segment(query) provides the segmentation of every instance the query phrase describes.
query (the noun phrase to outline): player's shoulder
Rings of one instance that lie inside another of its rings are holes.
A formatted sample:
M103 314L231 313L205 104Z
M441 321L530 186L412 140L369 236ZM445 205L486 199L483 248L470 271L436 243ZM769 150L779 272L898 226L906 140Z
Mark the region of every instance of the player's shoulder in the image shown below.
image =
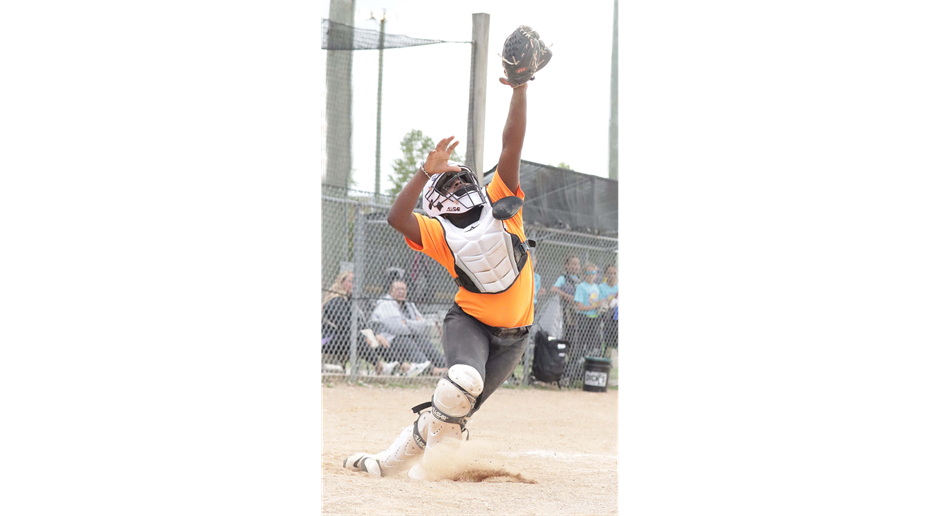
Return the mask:
M445 230L441 221L436 217L431 217L417 212L413 212L421 229L422 241L422 245L418 247L413 247L413 249L424 252L430 256L435 257L439 249L445 241Z
M495 184L496 180L495 179L486 186L486 194L489 199L491 204L505 196Z
M511 191L503 180L497 167L493 174L493 178L486 188L487 192L492 202L505 197L516 196L516 193ZM520 197L524 198L524 194ZM520 193L522 193L520 188Z
M440 221L437 217L431 217L416 211L413 214L418 222L420 226L422 226L428 231L434 232L440 230L438 231L443 231L443 227Z

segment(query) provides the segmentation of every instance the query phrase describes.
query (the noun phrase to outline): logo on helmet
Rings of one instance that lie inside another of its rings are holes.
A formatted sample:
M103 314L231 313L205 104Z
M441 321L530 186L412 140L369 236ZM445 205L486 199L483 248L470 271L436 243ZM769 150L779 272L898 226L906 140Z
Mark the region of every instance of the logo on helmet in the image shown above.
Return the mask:
M435 175L429 180L424 197L424 209L428 216L433 217L448 214L462 214L478 206L487 204L487 198L479 180L470 168L455 162L447 162L452 166L458 166L461 171L454 172L450 171Z

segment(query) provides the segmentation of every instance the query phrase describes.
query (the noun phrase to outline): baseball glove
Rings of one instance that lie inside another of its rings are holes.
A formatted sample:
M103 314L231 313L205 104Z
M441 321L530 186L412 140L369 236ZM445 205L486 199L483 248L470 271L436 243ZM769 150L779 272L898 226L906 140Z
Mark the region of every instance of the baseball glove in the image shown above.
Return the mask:
M521 25L508 36L504 43L503 50L501 56L506 77L505 81L515 88L534 78L535 73L545 67L553 55L543 41L539 39L539 34L529 26Z

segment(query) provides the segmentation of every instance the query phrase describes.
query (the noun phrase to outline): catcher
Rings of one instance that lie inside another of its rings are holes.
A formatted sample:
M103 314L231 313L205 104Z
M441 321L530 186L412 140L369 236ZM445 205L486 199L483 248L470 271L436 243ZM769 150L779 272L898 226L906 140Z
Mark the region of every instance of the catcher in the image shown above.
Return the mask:
M389 448L377 454L355 453L344 460L344 467L382 477L407 471L412 479L427 479L436 461L452 452L470 434L464 429L468 420L510 375L522 357L533 318L533 273L521 213L524 196L519 183L520 158L526 129L527 83L552 57L534 31L523 25L505 40L502 58L506 77L499 81L514 88L502 137L502 148L494 178L484 192L474 172L464 165L448 161L457 144L453 136L441 140L398 195L387 217L388 223L405 237L408 246L433 258L448 270L458 286L455 302L444 318L442 341L448 369L434 391L431 401L411 409L419 415L413 425L406 426ZM421 197L427 216L411 211Z

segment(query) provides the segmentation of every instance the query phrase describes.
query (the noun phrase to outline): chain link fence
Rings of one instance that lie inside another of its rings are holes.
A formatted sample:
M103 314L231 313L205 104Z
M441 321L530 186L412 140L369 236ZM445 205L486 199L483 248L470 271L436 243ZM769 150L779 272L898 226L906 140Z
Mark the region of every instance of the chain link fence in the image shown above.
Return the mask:
M433 383L444 370L441 330L444 316L451 306L458 287L444 268L422 253L411 251L400 234L385 222L394 197L324 185L322 192L322 312L321 341L323 381L379 382L400 384ZM594 325L580 332L573 314L551 289L571 256L578 258L583 269L588 261L599 268L599 281L603 280L607 265L617 265L618 242L616 238L527 225L527 238L537 241L535 273L539 275L541 292L536 295L536 319L525 356L507 383L515 385L529 385L535 333L540 328L572 343L563 385L578 386L584 355L611 357L613 365L608 385L616 385L616 364L617 328L610 311L593 321ZM406 303L399 303L392 295L399 299L403 296Z

